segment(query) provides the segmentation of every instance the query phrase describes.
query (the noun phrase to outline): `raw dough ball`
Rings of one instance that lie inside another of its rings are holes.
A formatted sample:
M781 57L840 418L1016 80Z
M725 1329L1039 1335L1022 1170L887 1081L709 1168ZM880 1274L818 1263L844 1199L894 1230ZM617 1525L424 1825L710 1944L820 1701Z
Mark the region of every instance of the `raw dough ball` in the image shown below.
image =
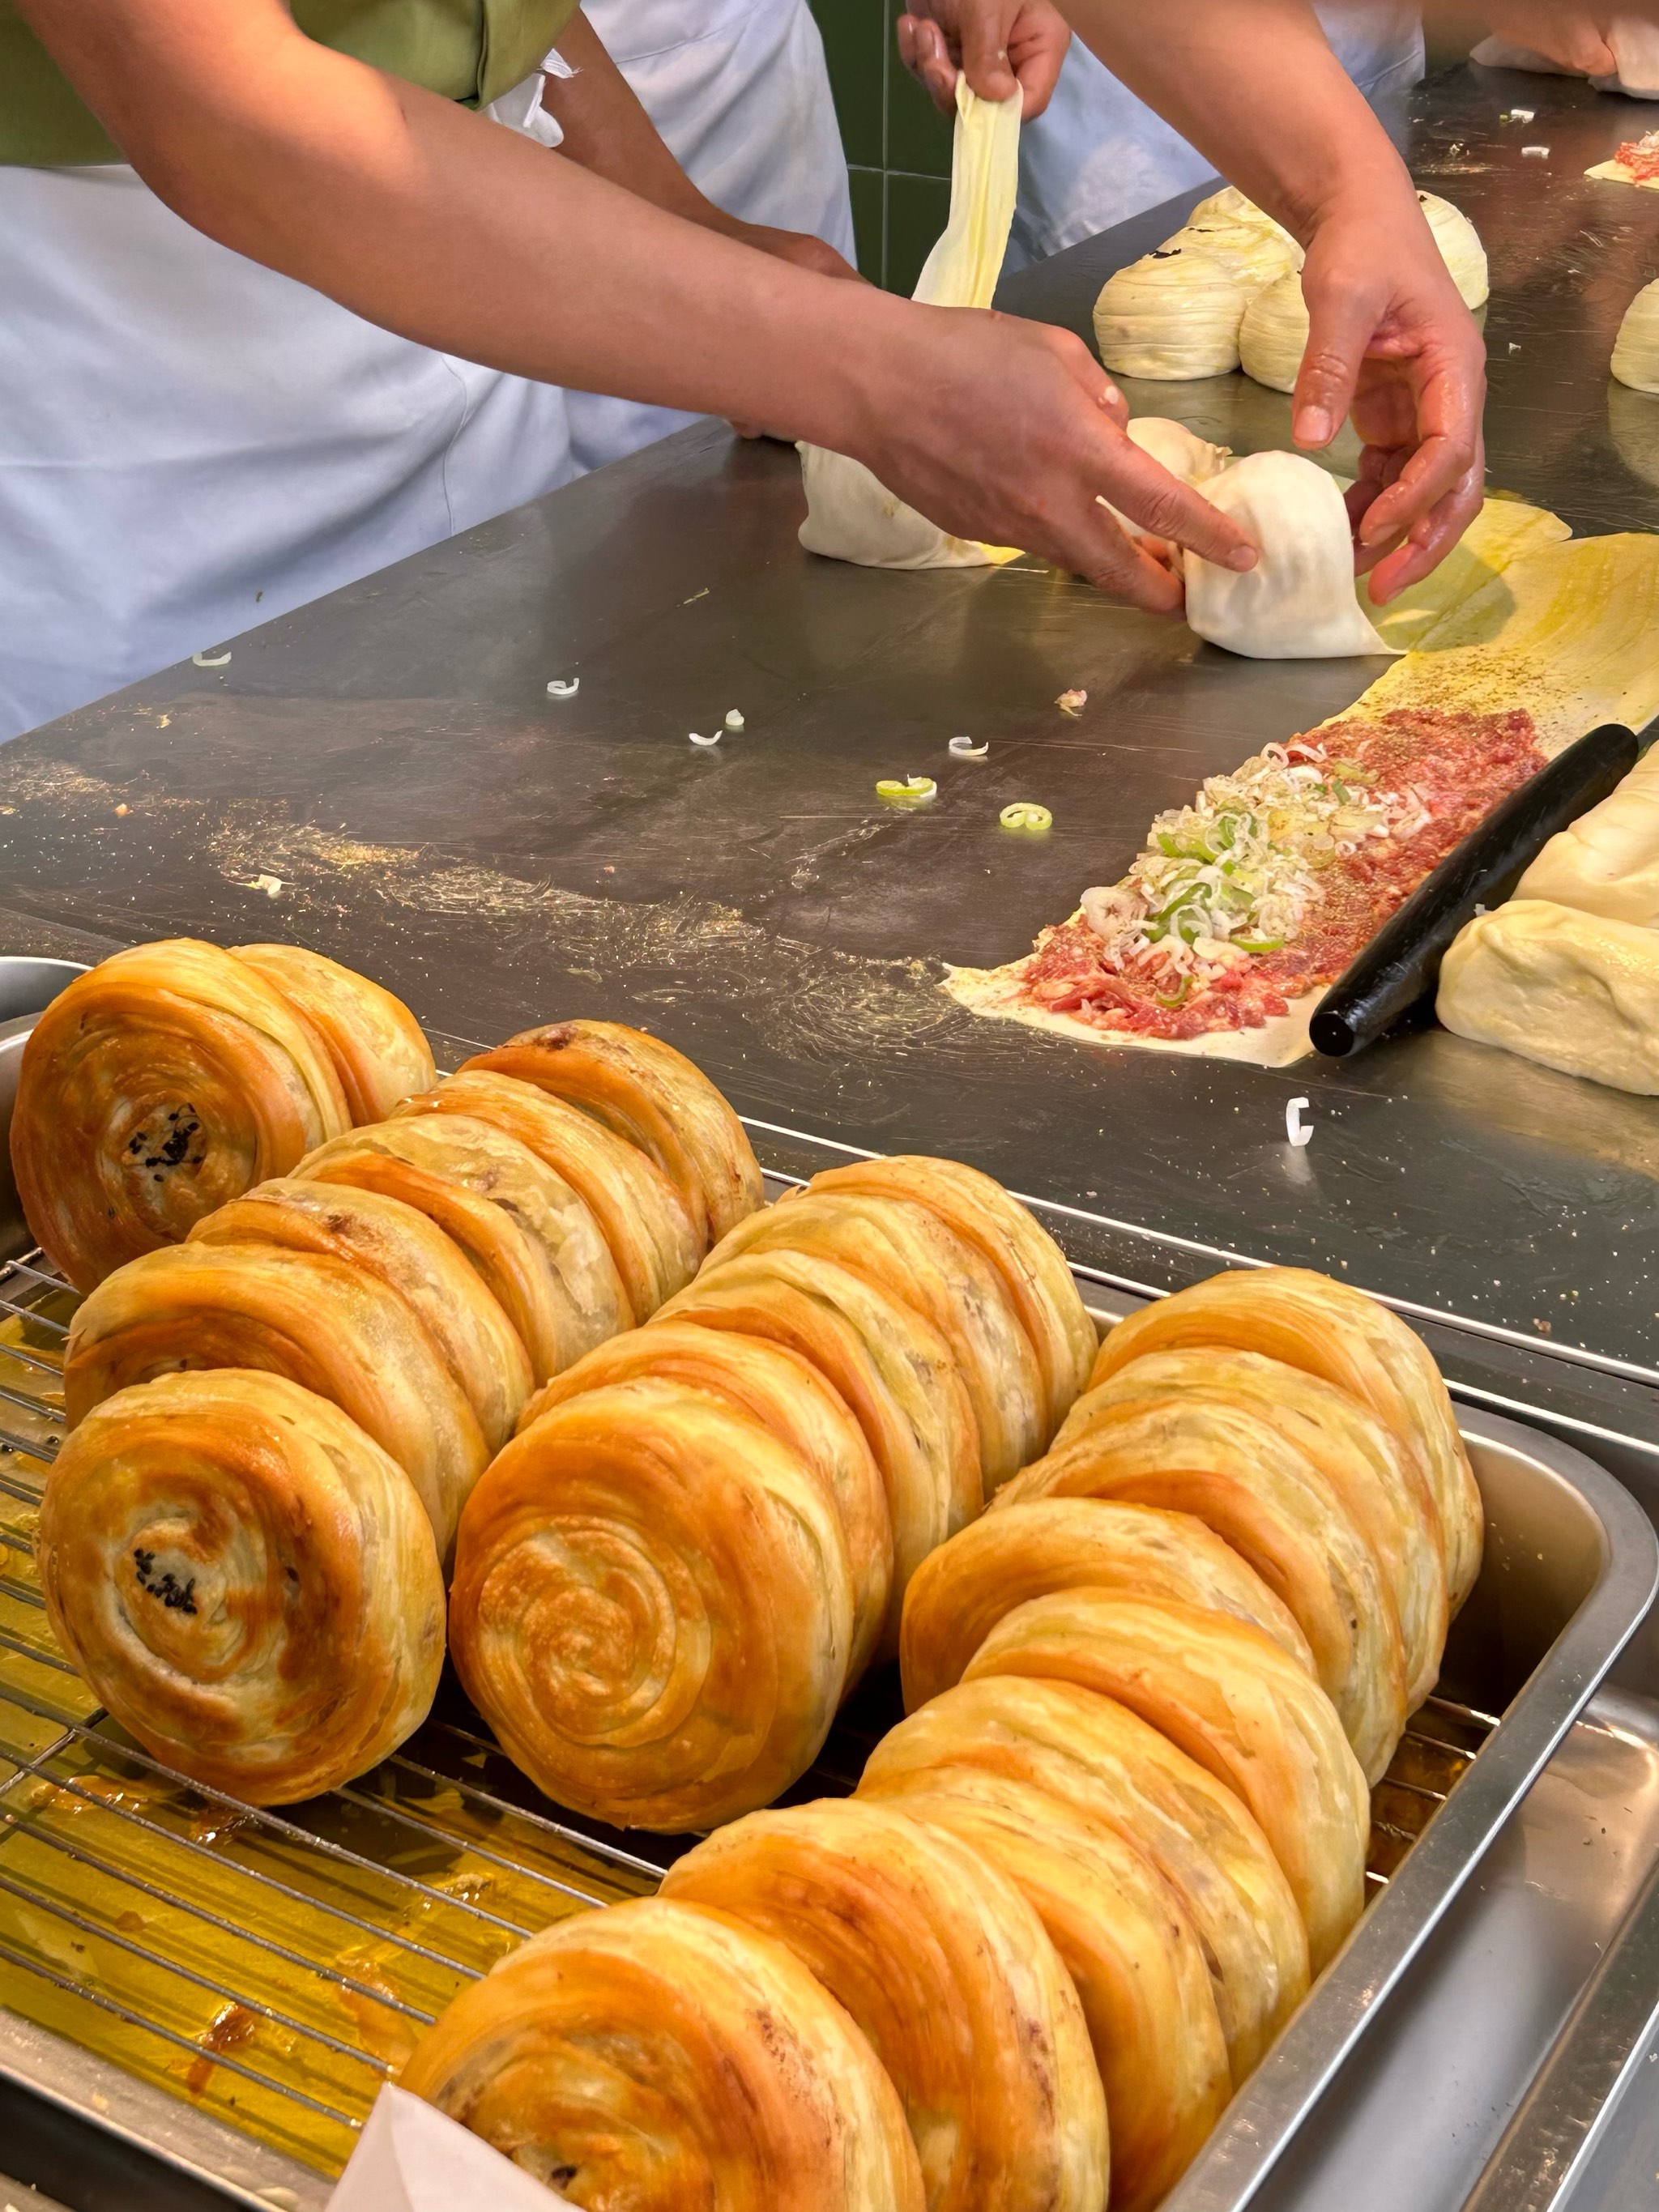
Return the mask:
M1659 933L1538 899L1516 899L1466 926L1443 963L1436 1012L1445 1027L1474 1041L1497 1045L1563 1072L1642 1095L1659 1095Z
M1230 449L1204 441L1182 423L1169 418L1142 416L1133 419L1126 428L1129 439L1186 485L1195 485L1218 474L1231 459ZM1132 538L1153 535L1115 507L1108 506L1114 520Z
M1291 234L1230 187L1196 211L1182 230L1164 241L1165 247L1190 248L1209 253L1248 289L1260 288L1304 265L1304 252Z
M1546 900L1626 923L1651 927L1659 923L1659 747L1650 751L1609 796L1549 840L1516 886L1517 899Z
M1310 315L1304 299L1300 273L1292 270L1258 293L1248 306L1240 331L1239 347L1242 368L1257 382L1286 394L1294 391L1310 331Z
M1638 291L1623 318L1612 355L1611 371L1614 379L1635 391L1651 393L1659 392L1659 280Z
M1094 326L1101 359L1114 374L1164 380L1186 380L1228 373L1238 366L1237 335L1248 298L1246 288L1212 255L1184 246L1164 248L1112 276L1100 293L1094 309Z
M1240 524L1261 550L1255 568L1238 574L1188 553L1185 562L1188 623L1197 635L1242 655L1268 659L1340 657L1389 652L1355 597L1352 536L1342 494L1333 477L1304 456L1266 451L1247 457L1200 487L1202 495Z
M1486 303L1491 295L1487 257L1475 226L1455 204L1433 194L1419 191L1418 198L1443 257L1465 304L1474 310Z

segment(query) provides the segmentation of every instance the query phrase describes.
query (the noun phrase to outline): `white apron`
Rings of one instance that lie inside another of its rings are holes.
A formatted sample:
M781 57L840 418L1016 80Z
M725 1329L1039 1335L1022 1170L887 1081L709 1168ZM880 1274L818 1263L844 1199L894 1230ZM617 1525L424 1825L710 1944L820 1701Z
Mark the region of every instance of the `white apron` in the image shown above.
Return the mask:
M1022 134L1020 196L1006 268L1012 270L1042 259L1199 185L1213 173L1212 164L1115 78L1080 41L1073 39L1049 108ZM1425 63L1419 9L1395 0L1363 0L1357 5L1322 5L1318 11L1332 46L1352 78L1373 103L1420 80Z
M726 211L748 222L814 234L852 259L854 248L848 176L819 33L805 0L584 0L584 11L681 165L703 193ZM681 411L587 393L570 392L568 408L573 458L580 470L601 465L701 418Z

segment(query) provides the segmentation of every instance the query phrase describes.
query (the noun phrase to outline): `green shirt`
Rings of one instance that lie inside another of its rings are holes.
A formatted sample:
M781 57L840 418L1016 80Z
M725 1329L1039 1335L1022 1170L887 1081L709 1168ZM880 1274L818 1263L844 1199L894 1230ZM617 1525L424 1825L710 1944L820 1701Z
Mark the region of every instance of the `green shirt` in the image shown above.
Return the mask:
M575 12L578 0L291 0L297 25L313 40L458 101L485 106L532 73ZM46 167L118 162L125 158L7 0L0 0L0 164Z

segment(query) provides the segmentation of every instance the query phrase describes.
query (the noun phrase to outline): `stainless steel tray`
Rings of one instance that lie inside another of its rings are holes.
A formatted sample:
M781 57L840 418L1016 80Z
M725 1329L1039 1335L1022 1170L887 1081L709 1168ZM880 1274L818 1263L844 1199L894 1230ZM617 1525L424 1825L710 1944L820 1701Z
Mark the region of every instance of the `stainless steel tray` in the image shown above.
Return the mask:
M26 2089L241 2205L319 2209L360 2120L402 2049L449 1995L526 1933L571 1911L646 1892L684 1842L606 1832L551 1809L511 1769L451 1684L428 1725L398 1755L349 1788L281 1814L252 1813L168 1774L113 1732L49 1644L27 1553L31 1511L57 1440L54 1359L72 1298L35 1257L0 1265L0 2088ZM1172 2212L1217 2212L1249 2203L1508 1820L1650 1606L1659 1577L1659 1543L1625 1488L1583 1454L1522 1423L1480 1411L1460 1414L1488 1512L1486 1564L1449 1646L1441 1692L1418 1717L1375 1801L1370 1908L1170 2201ZM860 1689L797 1797L850 1788L872 1739L897 1715L890 1674ZM848 1149L792 1135L787 1155L797 1172ZM1082 1279L1092 1309L1108 1324L1136 1302ZM25 1241L13 1201L0 1215L0 1255Z

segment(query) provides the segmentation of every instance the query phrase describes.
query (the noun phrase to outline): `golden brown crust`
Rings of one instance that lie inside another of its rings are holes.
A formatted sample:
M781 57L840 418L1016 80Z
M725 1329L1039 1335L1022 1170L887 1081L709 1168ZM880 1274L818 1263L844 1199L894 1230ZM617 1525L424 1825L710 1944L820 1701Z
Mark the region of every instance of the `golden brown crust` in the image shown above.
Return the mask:
M339 1079L353 1124L362 1125L385 1120L404 1097L429 1088L436 1079L436 1070L426 1037L408 1007L378 983L309 949L293 945L261 943L234 947L235 956L262 972L320 1038Z
M474 2131L573 2204L599 2212L923 2212L921 2175L896 2094L858 2029L784 1947L720 1916L651 1899L577 1914L542 1932L456 1998L411 2057L402 2083Z
M177 1370L244 1367L283 1376L336 1404L386 1450L410 1479L430 1520L441 1557L447 1557L463 1501L489 1457L477 1417L432 1340L397 1293L356 1265L334 1258L262 1246L226 1246L195 1242L154 1251L109 1276L79 1309L70 1329L64 1371L64 1403L71 1428L118 1390Z
M761 1171L742 1125L721 1093L692 1061L662 1041L623 1024L576 1020L534 1028L464 1062L461 1072L484 1070L520 1079L581 1109L647 1154L680 1193L704 1252L764 1201Z
M1049 1793L989 1771L951 1767L896 1801L911 1819L946 1830L1000 1869L1036 1909L1079 1995L1106 2097L1111 2159L1109 2203L1113 2212L1152 2212L1200 2149L1232 2093L1227 2055L1204 1954L1179 1899L1148 1861L1110 1827Z
M1206 1346L1142 1354L1091 1389L1078 1403L1061 1433L1083 1429L1100 1406L1179 1393L1239 1404L1267 1421L1316 1463L1380 1561L1399 1614L1406 1656L1408 1710L1415 1710L1434 1687L1444 1645L1448 1620L1443 1549L1438 1512L1410 1456L1390 1428L1351 1393L1279 1360L1229 1347Z
M767 1803L808 1767L823 1741L844 1688L855 1613L852 1576L842 1522L815 1477L786 1443L704 1392L668 1381L636 1381L592 1389L552 1407L504 1448L473 1493L461 1521L451 1607L451 1641L460 1679L515 1762L554 1800L617 1826L675 1831L702 1827Z
M167 1376L112 1396L82 1421L61 1452L45 1491L37 1552L48 1615L57 1636L100 1701L159 1760L205 1784L261 1806L299 1801L353 1778L394 1748L423 1720L436 1687L444 1653L444 1591L430 1526L403 1472L351 1421L328 1402L271 1374L228 1370Z
M665 1898L721 1911L788 1947L861 2027L899 2093L915 2137L930 2212L1101 2212L1108 2187L1108 2117L1078 1996L1036 1914L1013 1884L973 1850L890 1806L832 1800L751 1816L711 1836L672 1868L662 1886Z
M738 1334L659 1319L646 1330L629 1332L595 1351L539 1391L523 1409L520 1431L566 1400L610 1383L645 1379L672 1382L710 1394L761 1425L797 1454L838 1515L847 1541L856 1600L848 1687L864 1672L882 1632L890 1601L893 1567L892 1531L882 1480L862 1432L842 1400L810 1362L781 1346Z
M780 1251L752 1253L705 1270L664 1310L664 1316L781 1343L811 1363L843 1399L863 1430L886 1488L894 1540L894 1582L883 1652L896 1652L904 1587L922 1559L980 1510L977 1440L970 1402L944 1340L924 1316L836 1262Z
M987 1495L1040 1452L1046 1439L1046 1407L1040 1370L999 1277L981 1254L915 1201L852 1192L807 1191L789 1194L775 1206L753 1215L726 1237L710 1257L710 1267L750 1251L790 1249L841 1263L927 1317L948 1344L973 1406L980 1444L982 1489Z
M1104 1497L1188 1513L1205 1522L1251 1565L1294 1615L1313 1652L1318 1679L1334 1702L1369 1781L1381 1779L1403 1729L1406 1714L1404 1652L1398 1617L1376 1559L1313 1462L1267 1422L1241 1407L1177 1395L1097 1407L1088 1420L1000 1493L994 1505L1042 1496Z
M259 970L213 945L180 938L118 953L70 984L39 1019L22 1054L10 1139L15 1178L32 1230L49 1258L83 1291L131 1259L182 1239L196 1220L258 1182L288 1172L306 1152L349 1127L348 1107L331 1061L316 1034Z
M515 1138L482 1120L447 1113L401 1117L340 1137L306 1157L294 1172L301 1179L374 1191L416 1208L455 1243L512 1321L529 1355L534 1378L544 1381L628 1325L629 1304L608 1246L586 1203L562 1177Z
M864 1191L908 1199L923 1204L996 1269L1030 1341L1047 1389L1047 1433L1051 1436L1087 1382L1098 1339L1060 1249L1030 1211L991 1177L956 1161L913 1156L897 1156L837 1167L812 1178L810 1191Z
M966 1669L966 1681L1007 1674L1072 1683L1115 1699L1150 1724L1233 1791L1259 1823L1296 1898L1308 1935L1312 1972L1321 1971L1361 1914L1370 1832L1370 1791L1329 1699L1306 1672L1259 1630L1217 1612L1080 1588L1014 1607L991 1632Z
M1146 1856L1175 1890L1210 1957L1216 1998L1236 2087L1245 2079L1309 1986L1307 1938L1292 1895L1260 1828L1231 1794L1158 1733L1112 1700L1071 1685L1000 1677L961 1683L898 1724L878 1744L866 1765L858 1796L896 1801L912 1789L933 1790L943 1771L966 1766L1002 1774L1055 1794L1114 1829Z
M629 1325L640 1325L695 1273L701 1250L690 1217L674 1187L648 1157L582 1112L517 1079L476 1069L452 1077L399 1108L398 1117L451 1113L481 1120L517 1139L564 1179L586 1202L610 1249L629 1304Z
M1441 1519L1449 1610L1455 1613L1480 1572L1485 1513L1445 1387L1428 1349L1405 1322L1373 1298L1316 1273L1288 1267L1226 1272L1134 1314L1107 1333L1091 1380L1100 1382L1145 1352L1222 1344L1267 1355L1346 1389L1384 1420L1407 1450Z
M988 1513L931 1554L914 1577L906 1595L900 1643L905 1704L910 1711L956 1683L989 1632L1008 1612L1034 1598L1071 1589L1093 1587L1162 1597L1227 1613L1264 1630L1311 1678L1313 1657L1296 1619L1250 1566L1204 1522L1187 1514L1087 1497L1039 1497Z
M497 1451L510 1434L533 1384L527 1355L507 1315L450 1239L422 1213L396 1199L295 1177L267 1182L196 1225L188 1242L227 1246L259 1245L325 1255L362 1268L399 1296L430 1340L473 1409L489 1452Z

